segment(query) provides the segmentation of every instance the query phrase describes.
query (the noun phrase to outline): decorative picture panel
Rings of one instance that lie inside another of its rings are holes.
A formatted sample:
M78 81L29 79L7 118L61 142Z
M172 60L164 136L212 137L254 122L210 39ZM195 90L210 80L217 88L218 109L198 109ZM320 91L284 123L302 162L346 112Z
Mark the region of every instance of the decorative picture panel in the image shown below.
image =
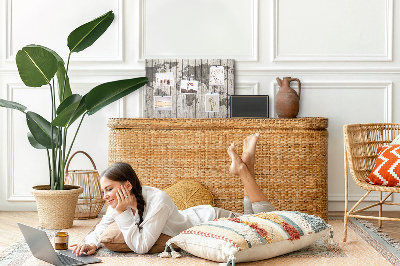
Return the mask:
M172 59L168 60L150 59L146 59L146 75L149 81L145 88L144 117L149 118L229 118L230 112L230 105L229 96L234 94L234 59Z

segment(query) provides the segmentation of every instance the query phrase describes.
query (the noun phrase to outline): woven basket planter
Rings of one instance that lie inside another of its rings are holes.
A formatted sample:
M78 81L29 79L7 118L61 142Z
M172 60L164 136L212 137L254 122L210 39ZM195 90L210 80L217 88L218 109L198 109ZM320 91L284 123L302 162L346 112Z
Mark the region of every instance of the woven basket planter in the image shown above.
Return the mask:
M35 197L36 200L40 226L46 229L64 229L71 228L73 224L74 216L78 198L79 194L83 192L83 188L77 186L65 185L63 190L50 190L50 185L40 185L33 187L31 192Z
M79 195L78 201L74 215L75 219L91 219L96 218L102 209L106 201L103 198L101 189L100 184L100 177L95 164L92 158L86 152L82 151L77 151L71 156L66 165L65 172L65 184L74 185L79 186L83 188L83 193ZM92 164L94 169L90 170L69 170L69 165L73 157L78 153L82 153L90 160Z

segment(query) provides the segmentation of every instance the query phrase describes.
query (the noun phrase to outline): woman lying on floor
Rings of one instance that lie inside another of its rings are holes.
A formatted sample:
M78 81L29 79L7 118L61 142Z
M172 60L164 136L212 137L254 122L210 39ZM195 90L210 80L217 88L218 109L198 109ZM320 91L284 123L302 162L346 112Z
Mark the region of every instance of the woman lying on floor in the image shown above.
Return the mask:
M218 218L230 218L242 215L230 211L208 205L195 206L185 210L179 210L168 195L164 192L156 188L147 186L142 187L136 174L130 165L126 163L119 162L112 165L102 173L100 182L104 195L104 199L108 202L109 206L106 213L93 232L85 237L85 244L75 244L70 246L74 248L73 252L79 255L83 253L94 254L100 246L99 238L106 228L115 220L124 237L126 243L131 250L139 254L147 253L155 243L162 233L172 237L189 228L198 224ZM232 162L230 168L231 173L240 177L244 186L244 214L274 211L273 207L256 182L254 172L255 154L259 133L247 137L244 141L242 157L239 157L235 150L235 146L233 142L228 149Z

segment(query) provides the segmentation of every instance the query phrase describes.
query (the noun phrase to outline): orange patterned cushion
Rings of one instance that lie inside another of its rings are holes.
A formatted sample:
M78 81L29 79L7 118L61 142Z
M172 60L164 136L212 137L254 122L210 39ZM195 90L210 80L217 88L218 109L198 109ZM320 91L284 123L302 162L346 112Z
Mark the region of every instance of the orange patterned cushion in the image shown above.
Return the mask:
M372 184L393 187L400 187L400 144L394 144L396 145L383 146L378 148L377 152L379 157L376 160L374 168L370 174L366 179L366 181Z

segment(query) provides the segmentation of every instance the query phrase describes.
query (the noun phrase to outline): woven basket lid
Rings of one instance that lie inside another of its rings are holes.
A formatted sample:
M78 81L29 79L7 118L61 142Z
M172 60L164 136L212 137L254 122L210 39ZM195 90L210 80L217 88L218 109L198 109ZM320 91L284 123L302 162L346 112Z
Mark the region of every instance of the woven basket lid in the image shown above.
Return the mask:
M194 206L201 205L209 205L214 206L214 199L210 191L203 186L199 182L192 180L181 180L174 184L164 189L164 190L170 197L174 203L175 203L179 210L183 210Z

